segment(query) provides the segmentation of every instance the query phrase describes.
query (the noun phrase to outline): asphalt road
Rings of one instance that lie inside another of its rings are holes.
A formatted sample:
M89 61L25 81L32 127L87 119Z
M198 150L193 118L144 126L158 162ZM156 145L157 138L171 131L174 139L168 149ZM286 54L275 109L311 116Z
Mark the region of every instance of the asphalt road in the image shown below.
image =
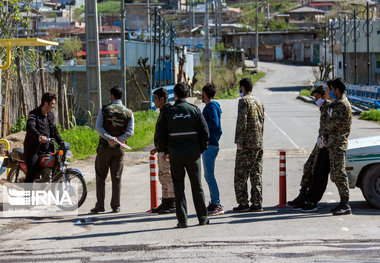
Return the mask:
M329 211L339 199L336 187L330 181L317 213L307 214L278 207L278 153L280 149L287 150L287 190L289 199L293 198L298 192L303 165L316 141L319 122L319 111L317 106L296 100L298 91L313 80L311 67L260 63L261 70L267 71L267 75L254 86L254 93L264 102L266 115L264 138L264 165L263 182L264 212L236 214L230 212L236 204L233 186L233 176L235 152L234 136L238 99L220 101L223 110L221 148L216 164L216 174L221 194L221 200L226 211L225 215L210 218L211 224L207 226L198 226L192 202L189 183L186 190L190 219L188 229L174 229L176 219L174 214L158 216L145 213L149 208L149 177L148 152L131 155L125 163L136 165L126 167L123 176L122 212L118 214L107 213L96 215L87 214L95 202L94 184L89 185L89 194L77 217L32 219L0 219L1 229L0 262L124 262L254 262L377 262L380 257L380 210L373 209L367 205L359 189L352 189L351 194L352 215L337 217L332 216ZM374 123L359 120L354 117L350 138L378 135L380 126ZM95 175L92 160L72 164L85 172L87 181L91 181ZM110 199L110 182L107 186L107 204ZM209 196L207 184L203 181L207 201ZM87 224L77 224L78 219L87 219Z

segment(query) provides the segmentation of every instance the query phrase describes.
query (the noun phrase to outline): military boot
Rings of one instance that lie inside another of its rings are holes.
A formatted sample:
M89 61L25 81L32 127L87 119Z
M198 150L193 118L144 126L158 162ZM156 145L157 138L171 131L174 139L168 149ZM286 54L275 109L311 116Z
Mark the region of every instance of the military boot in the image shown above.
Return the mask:
M176 212L175 199L176 198L171 198L167 199L167 201L166 206L158 211L158 214L165 214L174 213Z
M348 203L348 200L350 200L346 197L341 197L341 200L338 206L332 209L331 210L332 214L335 215L344 215L351 214L351 208Z
M152 213L159 213L160 210L168 208L167 207L168 199L166 198L162 198L162 203L156 208L152 208Z
M299 195L292 201L287 202L288 205L293 206L298 206L302 208L305 203L307 195L307 188L305 187L301 187Z

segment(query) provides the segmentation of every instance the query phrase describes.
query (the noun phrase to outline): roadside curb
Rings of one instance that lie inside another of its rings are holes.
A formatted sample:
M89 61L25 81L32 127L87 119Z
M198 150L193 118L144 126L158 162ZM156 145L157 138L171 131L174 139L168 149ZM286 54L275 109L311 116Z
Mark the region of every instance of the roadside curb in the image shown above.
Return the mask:
M313 104L314 102L314 98L313 98L310 96L297 96L297 100L298 99L306 103L310 103Z
M352 114L358 116L364 111L366 111L366 109L361 107L356 106L352 104L351 103ZM297 96L297 100L298 99L306 103L309 103L314 104L314 98L310 96Z

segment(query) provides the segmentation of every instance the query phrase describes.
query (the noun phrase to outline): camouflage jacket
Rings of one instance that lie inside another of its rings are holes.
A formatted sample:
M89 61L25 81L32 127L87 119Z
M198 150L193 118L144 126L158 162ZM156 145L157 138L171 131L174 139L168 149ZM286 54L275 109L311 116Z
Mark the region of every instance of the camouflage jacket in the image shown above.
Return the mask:
M328 101L328 100L324 102L320 108L321 115L320 116L320 122L319 135L321 135L325 134L325 131L328 120L329 122L330 117L328 114L328 110L331 103L331 101Z
M250 93L249 93L239 100L238 109L238 114L236 126L235 137L235 143L240 144L243 148L254 149L263 148L263 139L264 117L264 108L262 103Z
M348 141L347 139L350 133L352 118L351 106L345 94L343 94L342 97L331 103L328 110L329 120L326 125L326 128L323 134L326 139L328 135L327 148L338 148L342 150L346 150L348 145Z

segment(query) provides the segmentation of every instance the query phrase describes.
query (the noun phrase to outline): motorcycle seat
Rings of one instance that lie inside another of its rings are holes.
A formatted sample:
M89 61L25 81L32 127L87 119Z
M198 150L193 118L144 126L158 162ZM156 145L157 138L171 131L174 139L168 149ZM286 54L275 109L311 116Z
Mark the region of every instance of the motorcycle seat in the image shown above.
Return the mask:
M12 159L22 162L24 161L24 149L20 148L14 148L11 153L10 156Z

